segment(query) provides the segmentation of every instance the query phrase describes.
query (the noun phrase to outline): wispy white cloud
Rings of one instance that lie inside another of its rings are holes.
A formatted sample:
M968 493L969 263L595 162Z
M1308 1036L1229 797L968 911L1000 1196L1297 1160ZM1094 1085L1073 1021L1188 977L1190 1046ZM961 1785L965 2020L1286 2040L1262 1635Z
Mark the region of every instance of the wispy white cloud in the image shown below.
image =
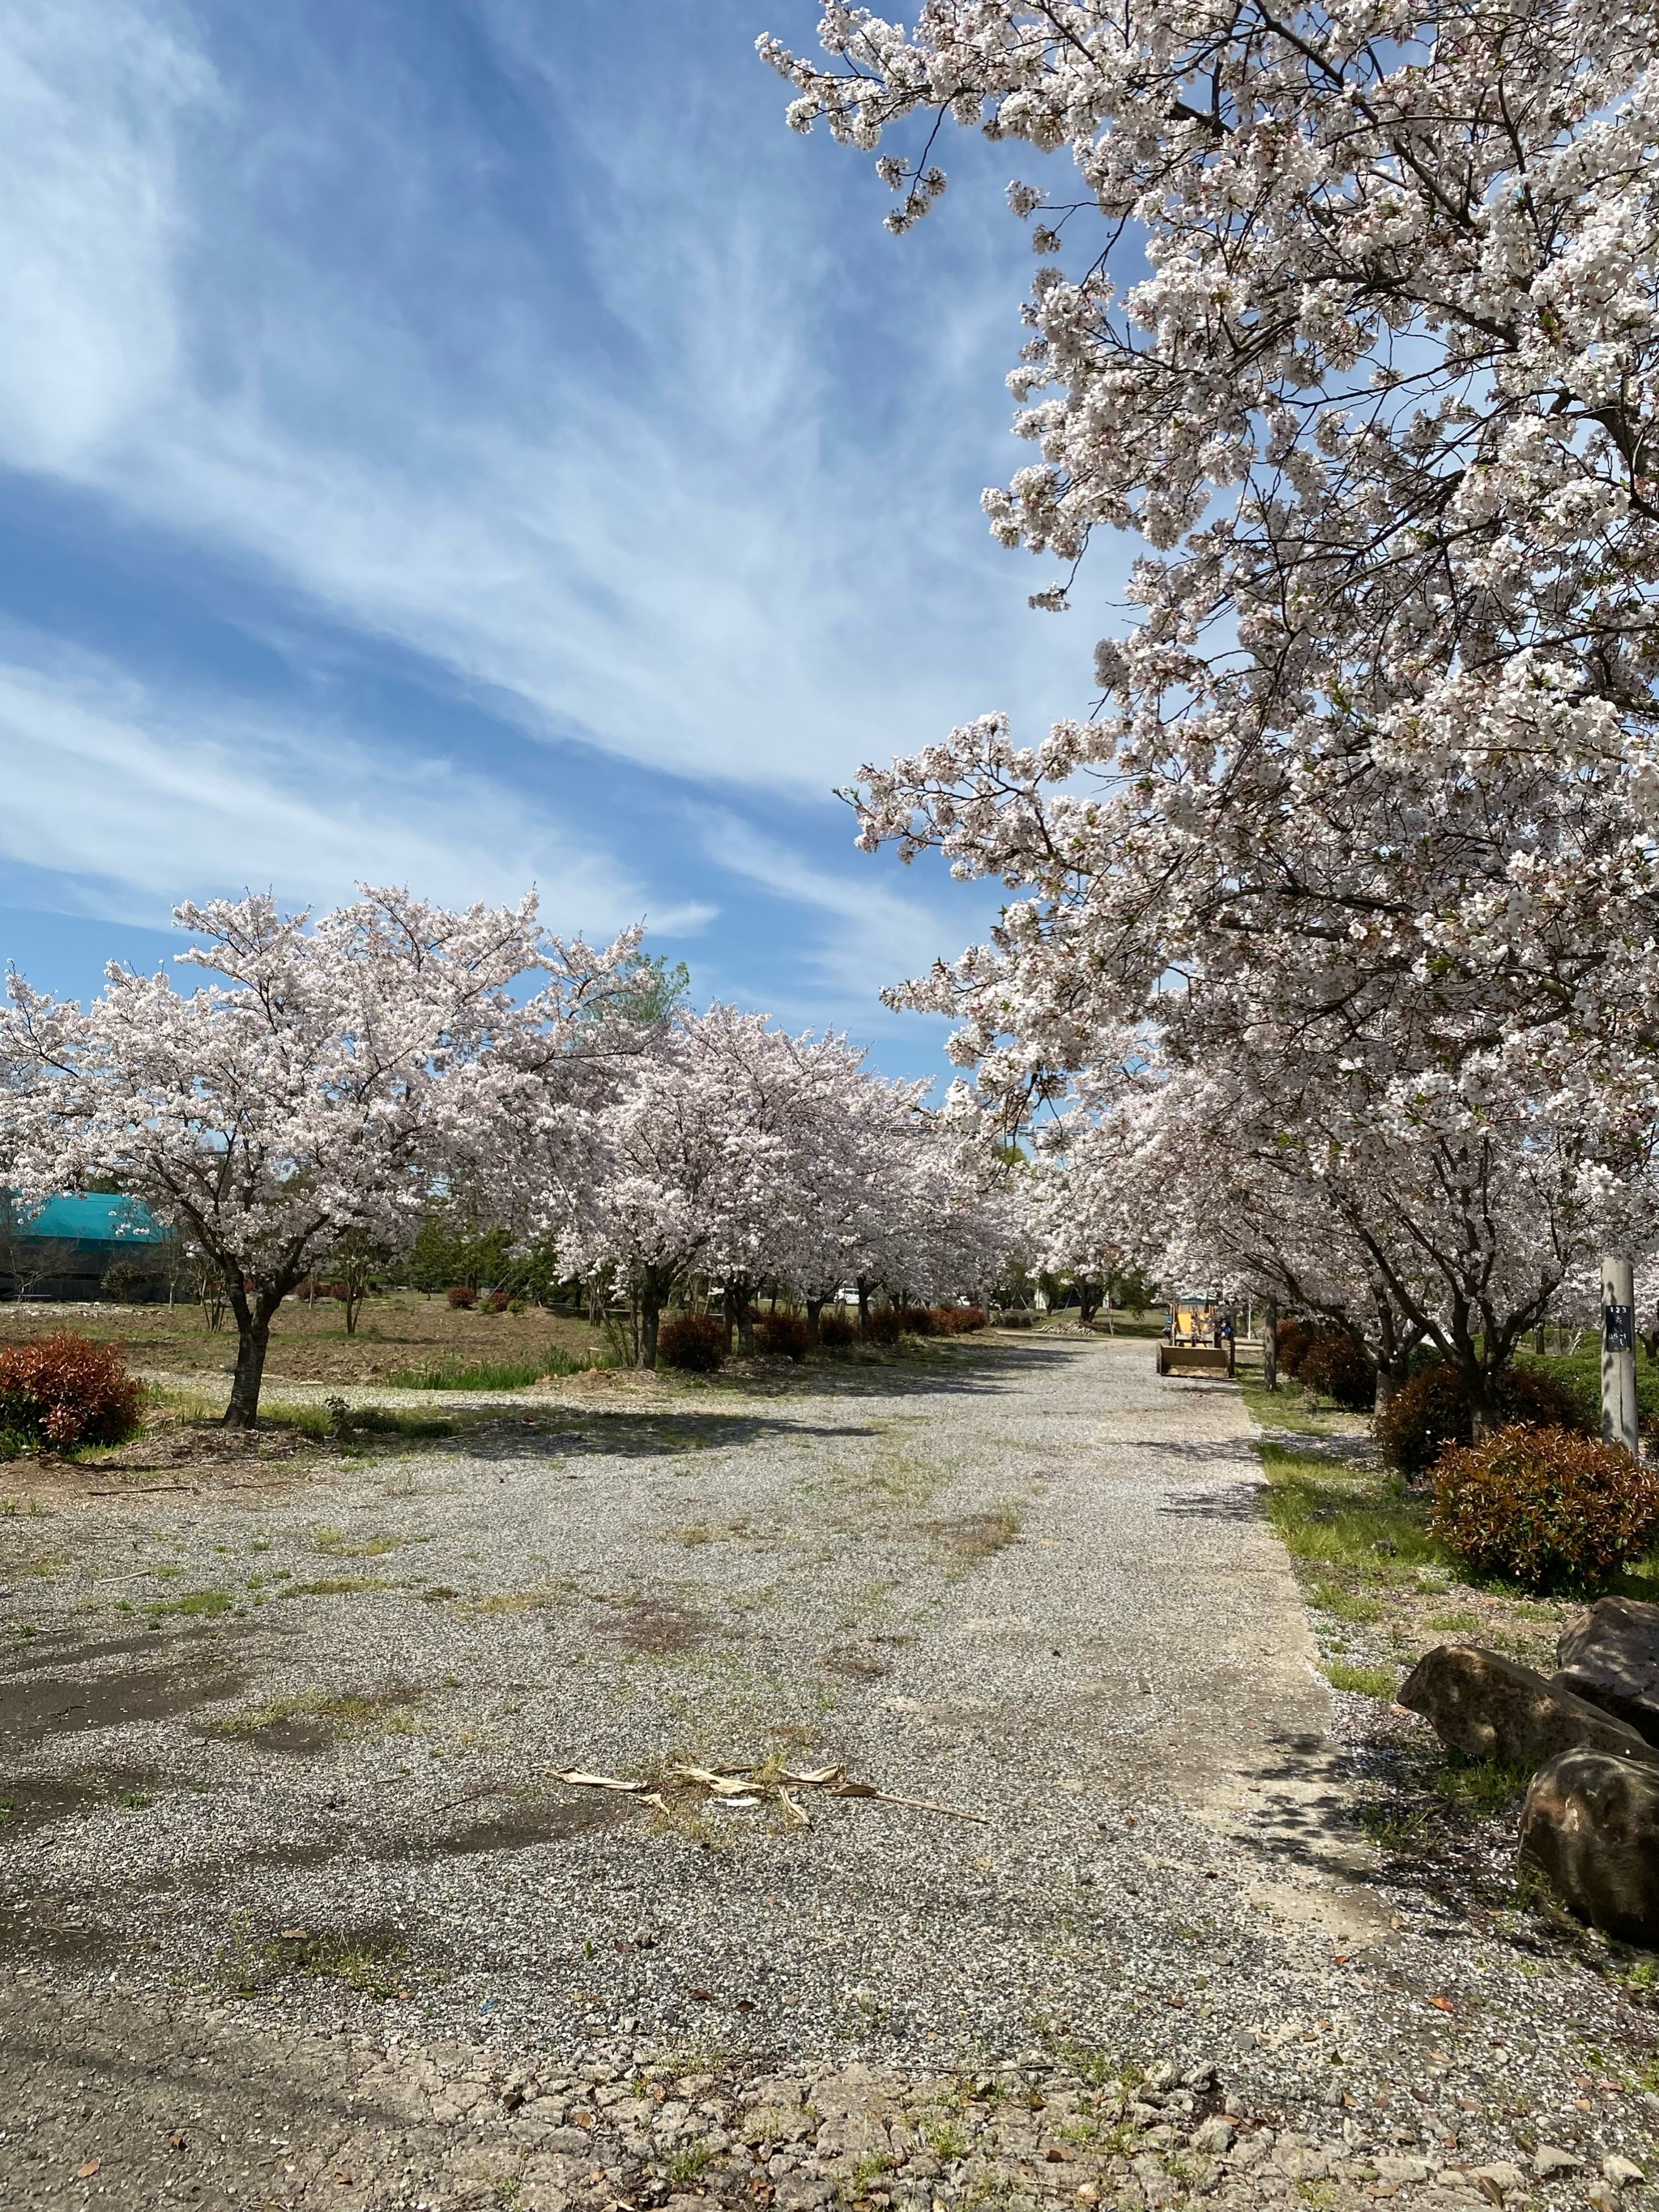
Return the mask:
M119 516L123 545L160 544L210 582L210 610L287 672L269 697L242 666L191 676L189 641L169 640L158 667L89 622L107 657L0 629L1 854L60 877L66 905L152 922L181 893L269 884L286 900L334 901L360 878L399 878L444 899L511 896L536 878L556 924L690 933L730 908L706 949L720 988L809 1021L870 1022L876 992L971 937L975 900L854 856L825 854L810 806L858 769L991 707L1028 724L1074 708L1085 654L1073 629L1025 611L1030 578L987 541L973 494L1010 465L1000 376L1017 343L1018 242L988 210L961 222L952 197L918 239L886 240L870 178L791 139L747 40L777 12L746 0L428 0L410 10L223 11L189 0L0 0L0 464L75 494L64 509ZM369 695L384 672L423 706L418 744ZM465 46L469 89L434 36Z
M134 421L174 391L182 364L173 270L183 227L173 137L182 117L215 94L212 70L161 11L108 5L108 0L57 0L47 10L9 0L0 9L0 211L7 343L0 351L0 437L18 465L74 474L96 468L99 452L128 436Z
M648 902L642 884L579 843L541 811L443 763L405 763L395 775L337 730L261 718L234 704L178 695L161 696L90 659L42 653L40 665L0 659L0 750L7 761L7 804L0 812L0 856L94 883L82 902L116 919L155 924L180 896L273 886L285 900L329 903L348 896L357 881L407 882L439 900L516 899L534 882L553 926L611 932L641 916ZM700 903L653 913L655 926L683 933L711 919L713 908Z
M720 869L822 919L804 931L799 959L803 987L795 996L797 1008L830 1005L840 1019L856 1008L866 1014L879 988L923 972L940 957L954 957L969 931L960 907L948 913L920 896L901 896L878 880L871 861L844 878L811 863L799 851L725 809L701 806L688 809L705 853Z
M502 306L480 332L478 374L441 373L393 295L351 302L301 262L236 300L239 267L286 264L256 230L262 203L214 167L235 99L190 36L190 18L133 0L70 0L47 12L3 0L0 35L27 65L0 82L0 304L10 333L0 406L0 457L94 487L143 516L247 555L343 620L440 660L542 735L572 735L672 772L809 791L987 705L1063 703L1054 637L987 580L995 560L954 482L947 505L963 536L940 542L945 441L934 427L992 392L1012 333L941 282L934 346L916 351L910 387L872 380L880 434L865 434L821 361L827 288L842 281L804 222L768 194L732 200L735 168L667 112L617 106L598 121L557 88L560 18L489 8L502 55L592 182L580 213L586 300ZM604 319L629 376L606 376L603 347L561 345L571 313ZM432 217L369 168L357 189L383 195L389 233ZM293 125L281 150L298 181L316 149ZM498 251L521 279L524 240L503 236ZM925 246L908 264L917 286L933 280Z

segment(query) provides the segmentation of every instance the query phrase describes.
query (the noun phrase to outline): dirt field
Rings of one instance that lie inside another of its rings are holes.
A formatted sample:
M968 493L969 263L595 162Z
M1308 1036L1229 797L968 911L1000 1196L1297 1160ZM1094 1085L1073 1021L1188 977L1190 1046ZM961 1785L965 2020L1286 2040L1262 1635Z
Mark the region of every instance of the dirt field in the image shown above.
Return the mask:
M1490 1878L1401 1880L1352 1819L1355 1788L1288 1559L1258 1510L1259 1476L1236 1390L1156 1381L1147 1345L1012 1337L930 1348L927 1358L695 1393L608 1376L461 1416L450 1436L296 1444L287 1457L143 1474L14 1463L0 1525L0 2203L11 2207L589 2207L1040 2205L1358 2207L1380 2191L1436 2212L1534 2201L1580 2205L1604 2158L1647 2161L1656 2140L1653 2016L1632 1961L1560 1928Z
M601 1338L584 1325L535 1308L498 1315L452 1309L442 1297L395 1291L367 1302L356 1335L347 1336L339 1304L320 1299L313 1306L290 1300L281 1308L274 1322L266 1374L269 1380L372 1385L403 1370L447 1362L463 1367L481 1361L534 1361L553 1346L574 1356L588 1357L600 1348ZM0 1342L36 1337L64 1328L118 1346L134 1369L209 1376L234 1370L236 1338L229 1317L217 1333L209 1329L203 1308L56 1302L0 1306Z

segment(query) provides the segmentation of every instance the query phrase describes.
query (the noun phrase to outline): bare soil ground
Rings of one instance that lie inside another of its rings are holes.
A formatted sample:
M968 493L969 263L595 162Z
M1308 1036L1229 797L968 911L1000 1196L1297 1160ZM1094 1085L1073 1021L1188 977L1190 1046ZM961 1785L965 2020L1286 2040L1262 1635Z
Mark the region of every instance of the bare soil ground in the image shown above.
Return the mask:
M1656 2144L1655 2038L1643 1963L1563 1926L1485 1861L1476 1896L1457 1867L1401 1866L1364 1829L1365 1759L1347 1747L1289 1559L1268 1522L1240 1395L1225 1383L1158 1382L1148 1345L1034 1336L935 1346L914 1360L743 1377L702 1391L607 1376L447 1415L448 1435L290 1438L268 1459L127 1468L14 1467L0 1535L0 2203L7 2206L1174 2206L1206 2195L1243 2208L1613 2203ZM793 1819L775 1782L829 1768L889 1792L887 1801L797 1784ZM751 1772L755 1803L723 1805L685 1769ZM616 1791L560 1779L573 1768L647 1788Z
M534 1361L554 1346L574 1357L590 1357L600 1349L601 1338L584 1324L537 1308L499 1314L452 1309L442 1297L395 1291L368 1299L355 1335L346 1334L341 1306L334 1300L288 1301L279 1310L273 1326L266 1376L271 1381L365 1384L381 1382L397 1371L441 1364ZM199 1306L41 1301L0 1306L0 1342L32 1339L64 1328L118 1346L135 1370L228 1377L234 1366L235 1331L228 1318L216 1333Z

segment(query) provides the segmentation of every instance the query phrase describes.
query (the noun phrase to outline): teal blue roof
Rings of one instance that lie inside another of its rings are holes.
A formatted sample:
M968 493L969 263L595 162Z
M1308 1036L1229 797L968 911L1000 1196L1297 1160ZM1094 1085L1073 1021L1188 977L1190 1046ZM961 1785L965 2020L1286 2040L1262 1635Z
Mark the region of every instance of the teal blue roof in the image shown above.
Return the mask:
M51 1197L40 1209L30 1215L19 1207L14 1214L15 1232L21 1237L127 1244L162 1242L167 1233L140 1201L115 1194L61 1195Z

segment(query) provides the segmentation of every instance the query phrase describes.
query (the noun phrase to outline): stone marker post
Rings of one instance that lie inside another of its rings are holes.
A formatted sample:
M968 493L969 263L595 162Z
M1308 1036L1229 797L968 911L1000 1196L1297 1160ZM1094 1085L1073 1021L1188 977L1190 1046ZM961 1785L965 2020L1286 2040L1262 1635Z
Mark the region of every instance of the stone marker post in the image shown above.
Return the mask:
M1632 1262L1627 1256L1608 1255L1601 1262L1601 1395L1603 1440L1638 1455L1639 1449L1636 1382Z

